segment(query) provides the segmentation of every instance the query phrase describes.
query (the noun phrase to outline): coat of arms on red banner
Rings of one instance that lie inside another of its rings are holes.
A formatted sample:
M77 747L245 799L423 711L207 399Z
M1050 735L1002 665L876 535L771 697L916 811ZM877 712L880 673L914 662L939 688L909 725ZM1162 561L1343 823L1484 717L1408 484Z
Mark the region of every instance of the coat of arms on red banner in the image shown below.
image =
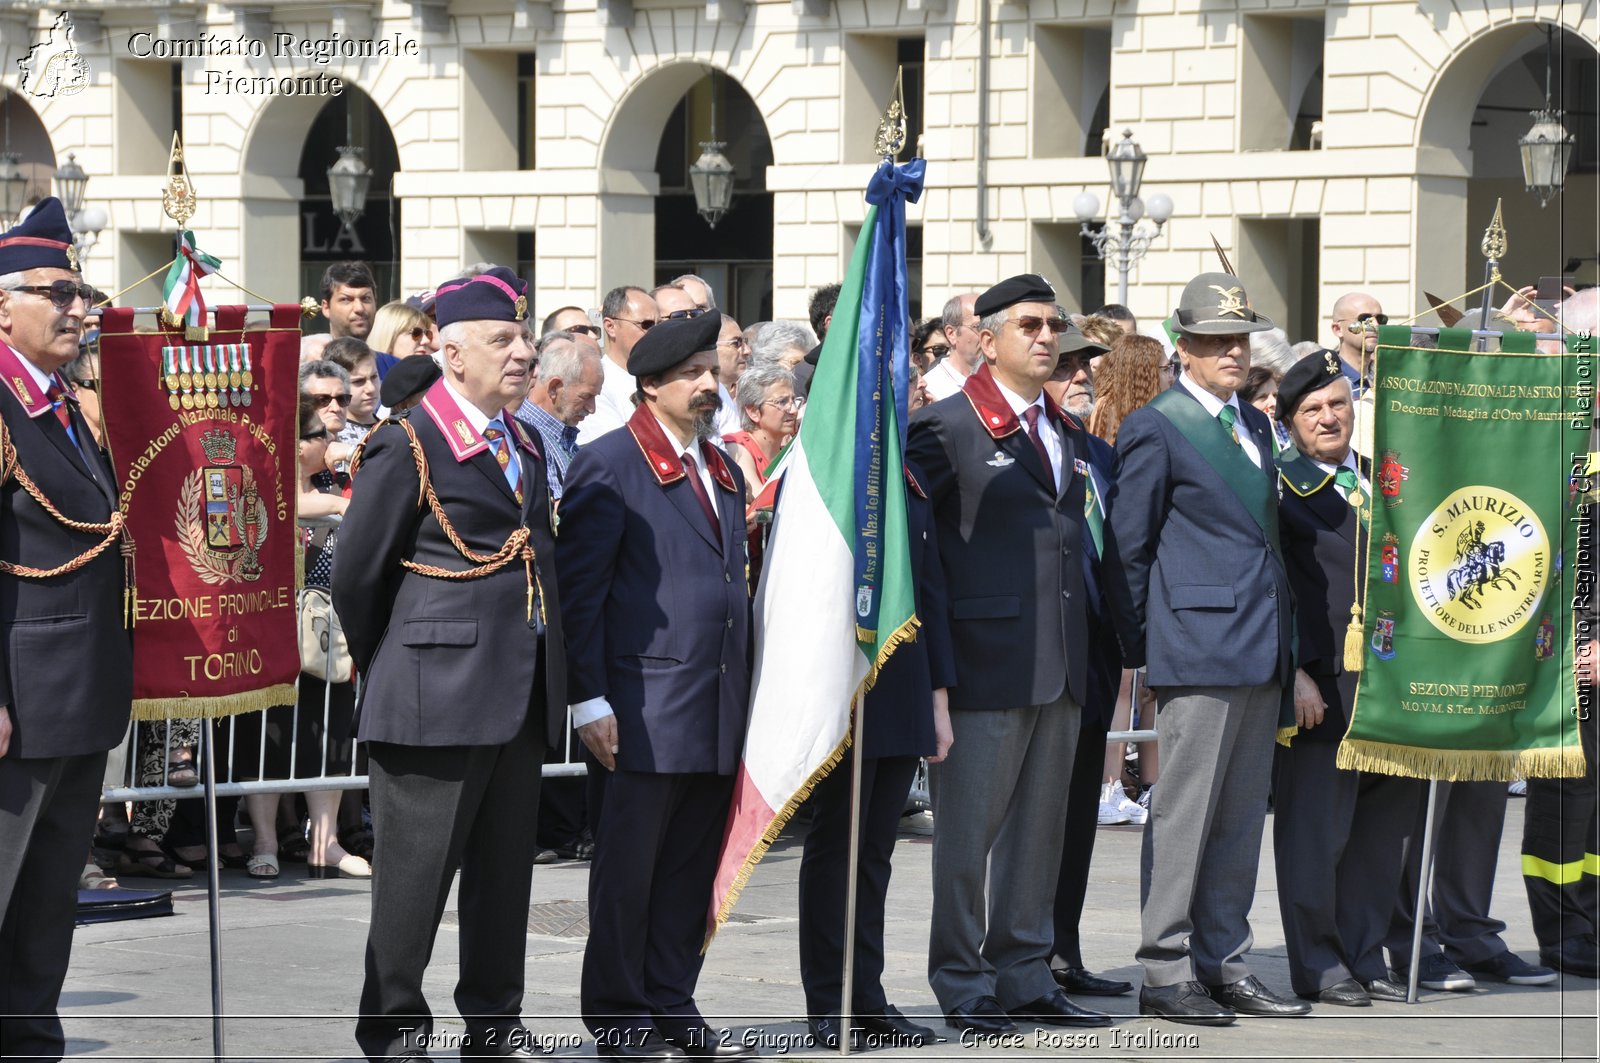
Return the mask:
M176 520L179 543L196 574L209 585L258 580L263 572L258 552L268 533L269 515L251 467L234 465L238 440L228 429L219 426L201 435L200 444L208 463L186 477L180 491Z

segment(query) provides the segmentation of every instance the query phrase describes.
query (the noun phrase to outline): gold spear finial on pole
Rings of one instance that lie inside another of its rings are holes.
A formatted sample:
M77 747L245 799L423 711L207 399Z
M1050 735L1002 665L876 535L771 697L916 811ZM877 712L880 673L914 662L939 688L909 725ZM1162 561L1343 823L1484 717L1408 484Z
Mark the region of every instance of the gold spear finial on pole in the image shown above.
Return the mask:
M897 67L894 89L890 102L877 129L875 141L875 153L888 160L896 158L906 145L907 131L902 74L902 69Z
M185 228L197 209L197 199L192 181L187 170L179 134L174 131L169 163L168 183L162 198L164 212L181 228Z
M1502 216L1502 201L1498 197L1494 215L1482 238L1481 252L1488 261L1491 269L1491 283L1498 283L1501 278L1498 262L1506 255L1508 247L1507 235Z

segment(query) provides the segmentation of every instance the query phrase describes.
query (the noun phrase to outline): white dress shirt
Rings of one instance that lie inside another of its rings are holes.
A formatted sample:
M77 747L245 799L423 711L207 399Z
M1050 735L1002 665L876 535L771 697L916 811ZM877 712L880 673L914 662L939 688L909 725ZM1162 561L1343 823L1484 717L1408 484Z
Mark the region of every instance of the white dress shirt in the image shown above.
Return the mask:
M483 437L484 431L491 419L480 409L469 401L454 387L447 376L442 378L444 385L468 423L479 436ZM509 467L508 478L516 478L520 483L520 464L505 416L503 415L495 419L500 420L503 441L509 458ZM490 453L494 457L494 443L489 443Z
M1030 403L1001 384L997 378L995 383L1020 421L1024 432L1028 431L1027 422L1023 415L1025 410L1031 406L1039 408L1038 420L1039 434L1050 460L1052 476L1058 493L1062 482L1062 467L1064 456L1060 437L1049 418L1044 405L1043 392Z
M931 401L938 401L955 394L963 388L967 380L953 364L954 355L948 355L925 373L923 377Z
M1188 373L1180 374L1179 383L1201 403L1211 417L1215 419L1224 406L1231 406L1235 412L1235 433L1238 438L1239 445L1251 462L1259 468L1263 468L1261 454L1244 419L1236 394L1230 396L1226 403L1194 382Z
M686 445L680 442L672 430L662 423L662 430L665 437L677 450L680 467L684 458L691 461L709 498L716 500L715 486L710 473L700 453L697 440L692 440ZM603 695L571 705L572 723L574 727L580 727L615 714L607 697Z

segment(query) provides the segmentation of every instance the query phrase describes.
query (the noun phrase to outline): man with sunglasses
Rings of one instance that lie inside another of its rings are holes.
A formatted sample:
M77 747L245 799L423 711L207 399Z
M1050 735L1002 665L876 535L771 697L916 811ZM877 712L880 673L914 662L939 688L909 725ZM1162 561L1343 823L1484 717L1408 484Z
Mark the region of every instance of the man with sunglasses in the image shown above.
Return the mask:
M1077 1007L1060 989L1051 973L1052 905L1061 858L1069 779L1087 690L1089 632L1082 551L1091 535L1085 512L1086 431L1043 391L1058 362L1066 321L1058 314L1054 289L1041 277L1029 274L1004 280L974 300L983 364L966 381L962 392L927 408L911 423L907 459L924 471L938 529L939 552L947 575L957 681L948 694L954 744L947 759L931 769L935 830L929 981L951 1027L983 1036L1012 1032L1017 1025L1106 1026L1109 1017Z
M1372 367L1371 363L1377 344L1377 326L1387 324L1388 318L1375 298L1363 292L1351 292L1339 298L1332 309L1331 330L1337 341L1342 374L1350 380L1354 395L1359 398L1367 385L1366 378Z
M9 1056L60 1059L65 1045L56 1005L68 965L85 844L93 831L108 750L120 742L129 719L132 691L130 636L123 624L123 562L115 545L97 554L118 506L115 477L60 372L78 356L82 325L94 290L80 282L69 225L59 199L42 200L21 223L0 236L0 420L15 452L16 469L0 483L0 558L9 568L0 577L0 870L0 1051Z
M587 311L577 306L565 306L553 312L545 318L541 326L540 339L554 332L560 331L590 336L598 345L602 333L600 329L592 324Z
M649 329L655 326L659 318L658 308L650 293L641 287L625 285L608 291L602 303L602 323L605 335L602 390L596 401L596 410L579 425L579 445L585 445L605 434L623 426L633 414L636 380L627 367L631 351Z

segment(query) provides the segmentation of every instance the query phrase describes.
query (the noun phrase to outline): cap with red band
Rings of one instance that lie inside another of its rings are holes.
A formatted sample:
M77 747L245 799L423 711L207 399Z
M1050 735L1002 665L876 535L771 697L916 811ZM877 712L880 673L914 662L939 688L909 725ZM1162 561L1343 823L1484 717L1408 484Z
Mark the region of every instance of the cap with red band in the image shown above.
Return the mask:
M60 200L55 197L47 197L34 206L25 219L9 230L0 234L0 276L37 268L57 268L76 272L78 268L72 233Z

